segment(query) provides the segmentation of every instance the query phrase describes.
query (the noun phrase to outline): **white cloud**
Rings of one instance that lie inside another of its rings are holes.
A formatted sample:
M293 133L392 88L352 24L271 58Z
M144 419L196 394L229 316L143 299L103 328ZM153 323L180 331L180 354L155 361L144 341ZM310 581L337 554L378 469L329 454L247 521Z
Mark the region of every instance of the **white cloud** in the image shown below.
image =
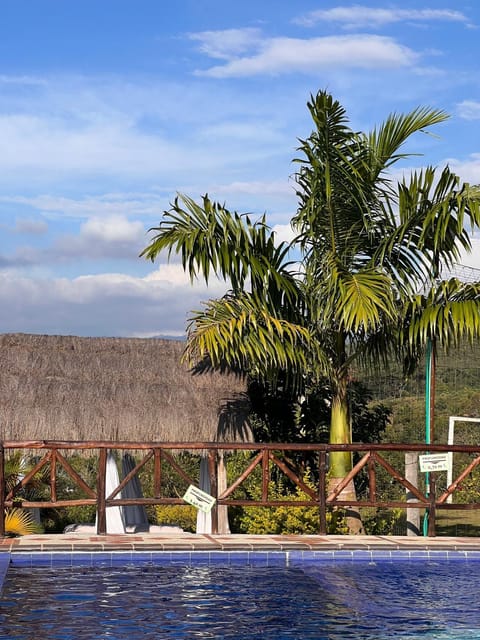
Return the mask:
M44 118L28 115L5 115L0 115L0 136L3 146L9 151L0 156L0 168L11 173L20 169L31 169L36 168L43 173L54 170L63 174L68 171L73 171L91 174L121 174L136 175L157 172L172 165L179 166L183 163L190 166L199 161L198 151L193 150L187 155L181 145L167 140L160 135L152 133L147 134L132 128L125 128L122 123L113 121L108 124L91 124L87 126L81 126L69 120L60 120L53 118Z
M457 104L457 111L460 117L467 120L471 120L480 119L480 102L472 100L465 100Z
M277 181L256 181L244 182L240 181L222 185L217 185L215 188L222 191L227 191L234 194L259 194L266 193L278 195L292 195L292 187L287 180L279 180Z
M275 239L277 243L284 242L290 242L295 238L295 233L290 224L276 224L273 228L275 235Z
M375 8L362 5L353 5L349 6L339 6L324 10L316 10L296 19L295 22L304 26L313 26L321 22L332 22L341 24L344 28L351 29L369 27L378 27L398 22L421 22L444 21L469 23L467 18L461 11L448 9L410 9L388 8Z
M340 36L322 37L303 40L294 38L273 38L264 42L260 51L249 56L235 58L222 65L215 66L203 71L197 71L197 75L202 75L219 78L249 76L263 74L306 73L318 75L319 70L327 68L360 68L364 69L401 67L411 65L416 62L418 55L410 49L399 44L392 38L374 35L355 35L353 36Z
M105 218L91 218L81 225L80 236L88 242L98 242L115 244L135 241L144 237L144 229L143 224L139 221L129 221L126 217L118 215L112 216Z
M0 320L0 332L24 332L58 334L119 336L184 335L187 318L191 310L201 308L201 301L224 294L226 286L214 280L208 290L201 282L191 286L178 265L162 265L157 271L142 279L123 274L87 275L72 279L62 278L26 278L13 271L0 272L0 296L3 310Z
M25 235L42 235L48 232L48 224L45 219L33 218L17 218L15 222L14 233Z
M462 182L466 182L472 184L480 184L480 153L473 153L466 160L452 159L448 159L442 164L448 164L453 171L460 176Z
M42 212L45 218L56 219L60 217L64 218L69 217L79 219L96 217L121 215L138 217L143 216L160 216L163 210L168 204L168 198L164 195L153 192L137 193L126 193L109 193L93 196L85 196L78 199L46 194L35 196L0 196L0 202L24 205Z
M2 74L0 76L0 84L7 85L19 85L36 87L37 86L46 86L47 84L46 80L39 77L26 75L19 76Z
M98 259L102 260L108 258L137 260L140 251L146 243L146 236L144 224L137 220L132 222L122 215L113 215L101 218L93 217L82 223L78 235L69 234L59 237L51 248L43 251L39 255L40 260L59 261L65 262L80 259Z
M69 183L76 186L103 182L107 189L116 189L119 181L142 185L160 184L164 193L171 184L175 190L194 175L201 184L210 175L226 175L241 163L247 166L270 157L283 145L288 124L284 113L273 119L268 105L251 100L249 96L231 98L236 93L225 85L216 91L214 100L209 92L199 88L202 83L194 79L182 84L164 83L158 80L129 82L123 78L101 78L95 76L83 78L54 78L40 82L33 93L14 88L0 106L0 136L3 152L0 157L0 187L11 191L14 186L20 193L28 183L30 194L33 189L44 191L53 185Z
M27 246L18 247L12 255L2 257L5 263L28 269L42 267L49 265L65 264L88 260L103 261L112 259L137 261L140 252L147 243L147 236L144 224L138 220L130 220L124 215L111 215L102 218L92 217L81 224L77 233L67 233L57 236L51 245L38 248Z
M189 34L189 39L200 42L200 51L213 58L229 60L248 51L254 46L258 46L262 39L260 30L256 28L247 28L243 29L233 29L214 31L207 31Z

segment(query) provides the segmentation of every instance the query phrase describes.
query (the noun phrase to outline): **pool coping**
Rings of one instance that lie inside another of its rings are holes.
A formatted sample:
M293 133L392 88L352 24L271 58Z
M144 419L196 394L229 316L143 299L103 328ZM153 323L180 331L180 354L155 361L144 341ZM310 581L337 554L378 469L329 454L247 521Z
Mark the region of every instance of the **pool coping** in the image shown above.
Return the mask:
M0 538L0 551L12 554L30 552L86 552L90 553L112 551L185 551L225 552L240 551L246 552L261 551L345 551L360 550L367 551L378 550L391 551L395 550L414 551L444 550L457 551L480 551L480 537L443 537L383 536L257 535L234 534L224 535L179 533L172 534L158 533L110 534L103 536L81 533L70 533L66 534L37 534L14 538Z

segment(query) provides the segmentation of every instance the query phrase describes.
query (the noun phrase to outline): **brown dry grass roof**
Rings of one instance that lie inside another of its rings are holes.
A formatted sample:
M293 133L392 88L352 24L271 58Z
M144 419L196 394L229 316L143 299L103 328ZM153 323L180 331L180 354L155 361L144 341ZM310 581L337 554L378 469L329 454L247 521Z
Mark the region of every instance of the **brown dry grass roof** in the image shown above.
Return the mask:
M92 338L19 334L2 334L0 338L0 437L5 440L19 440L34 439L144 441L243 441L252 439L246 421L247 406L244 381L231 374L210 373L195 374L180 362L184 344L175 340L120 338Z

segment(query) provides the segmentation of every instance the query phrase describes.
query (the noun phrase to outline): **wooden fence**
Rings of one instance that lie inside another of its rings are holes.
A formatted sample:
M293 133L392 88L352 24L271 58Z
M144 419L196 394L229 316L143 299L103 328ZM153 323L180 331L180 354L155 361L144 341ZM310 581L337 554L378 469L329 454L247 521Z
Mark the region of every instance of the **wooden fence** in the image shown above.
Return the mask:
M435 536L435 516L438 509L480 509L480 503L454 502L456 493L462 483L480 463L480 446L404 444L352 444L348 445L261 443L170 443L114 442L28 441L22 442L0 441L0 537L5 535L4 510L16 506L27 508L52 508L85 505L94 505L97 512L97 532L101 535L106 534L106 510L108 506L185 504L181 496L165 496L163 484L163 473L166 464L187 484L199 484L182 465L179 453L187 451L207 457L210 480L210 494L217 499L212 511L212 529L215 534L218 527L218 505L231 506L235 505L265 507L288 506L319 506L319 534L327 534L327 512L333 508L357 508L367 507L387 509L417 509L428 512L428 536ZM409 451L420 454L450 452L454 455L463 453L461 468L456 465L455 478L448 487L437 488L436 472L429 473L428 481L415 485L406 478L403 464L398 463ZM121 481L110 495L105 495L107 456L109 450L121 452L135 451L136 465ZM218 488L218 460L221 452L243 451L247 453L246 465L221 492ZM355 460L352 472L331 492L327 492L329 455L336 451L351 452ZM153 488L151 497L128 499L120 497L122 489L147 463L152 468ZM87 483L73 467L68 459L72 452L94 453L98 462L95 487ZM272 499L269 493L273 469L277 477L282 475L304 492L306 500ZM6 482L6 462L14 452L36 460L30 470L11 487ZM257 468L261 468L261 491L257 500L234 495ZM410 498L384 499L376 486L379 468L391 483L397 483L402 490L402 496L409 494ZM48 478L48 496L41 499L27 499L24 492L40 473ZM308 456L318 482L314 487L303 479L292 459L298 460L302 456ZM357 480L361 474L366 488L361 499L342 501L342 492L352 480ZM83 497L72 499L58 495L58 481L60 470L63 476L67 476ZM391 462L392 452L397 454L397 464Z

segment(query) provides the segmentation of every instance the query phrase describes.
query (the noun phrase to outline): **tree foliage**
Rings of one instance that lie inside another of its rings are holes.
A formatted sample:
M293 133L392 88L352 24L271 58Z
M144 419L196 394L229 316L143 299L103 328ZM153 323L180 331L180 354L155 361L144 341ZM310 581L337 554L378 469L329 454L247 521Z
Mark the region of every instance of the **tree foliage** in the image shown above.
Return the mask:
M444 111L419 107L406 114L391 114L383 123L368 133L351 130L345 109L328 92L320 91L307 104L313 123L313 132L299 143L295 177L298 208L291 221L295 236L291 243L277 242L264 216L257 222L203 196L200 204L186 196L178 196L155 229L153 238L141 255L154 261L163 252L180 255L184 269L192 279L203 278L207 283L213 274L230 282L229 293L191 314L185 357L192 363L208 358L214 367L229 366L242 369L255 378L272 381L283 375L300 395L309 386L328 385L331 390L330 417L330 443L348 443L352 437L348 388L353 362L378 364L394 353L411 363L416 362L428 336L435 331L445 340L479 334L479 289L441 281L441 272L471 246L468 228L477 228L480 221L478 190L460 183L460 179L446 166L440 173L430 166L395 184L388 170L410 154L404 148L410 137L448 119ZM332 456L332 476L343 477L352 463L349 454L339 453Z

